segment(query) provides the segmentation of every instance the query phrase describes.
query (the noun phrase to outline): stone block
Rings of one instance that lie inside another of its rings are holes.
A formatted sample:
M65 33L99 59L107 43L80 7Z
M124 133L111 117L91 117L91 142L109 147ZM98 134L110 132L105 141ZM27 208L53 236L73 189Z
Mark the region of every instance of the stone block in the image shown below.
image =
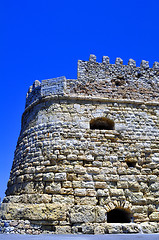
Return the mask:
M87 192L86 189L80 189L76 188L74 191L74 195L77 196L86 196Z
M124 193L123 189L114 189L112 188L108 191L110 191L110 196L123 196L124 194Z
M75 197L75 204L78 205L84 205L95 206L96 205L98 200L97 201L96 197L86 196L84 197Z
M68 156L67 154L67 160L72 161L78 160L77 159L77 155L73 154L69 154Z
M96 196L97 194L97 192L93 189L87 189L87 196Z
M58 182L62 181L66 181L67 180L67 176L66 173L55 173L54 181L55 180L56 181L60 181Z
M105 211L104 207L100 206L96 206L95 210L96 222L97 223L107 222L106 221L106 209Z
M74 194L74 190L71 188L61 188L61 194L72 195Z
M131 224L122 224L122 227L123 233L128 234L129 233L134 234L138 233L142 233L142 231L139 225L134 223L129 223Z
M122 65L123 64L123 60L122 59L118 57L119 58L116 58L115 64L118 65Z
M127 189L128 187L128 182L126 181L118 181L117 183L117 187L123 189Z
M136 205L141 204L146 204L147 202L145 198L143 197L143 193L139 192L135 193L134 191L134 193L130 193L128 197L128 198L131 203Z
M102 190L104 189L98 189L97 192L97 196L109 196L109 190L107 189Z
M119 234L123 233L122 226L121 224L106 224L105 229L105 233L112 234Z
M145 69L148 69L149 67L149 62L144 60L142 60L140 66L141 67Z
M52 193L52 194L56 193L60 193L61 191L61 183L49 183L51 184L46 184L46 185L45 189L46 193Z
M92 62L96 62L96 56L92 54L90 54L89 61Z
M95 210L94 206L88 206L82 205L84 206L75 206L71 208L70 217L70 222L73 223L80 223L95 222Z
M24 218L22 219L39 220L58 220L58 221L67 219L66 218L66 205L62 204L53 204L50 203L46 204L38 204L34 205L28 204L23 205L21 204L9 205L7 211L6 217L10 219L19 219Z
M159 219L159 212L153 212L153 213L149 215L150 222L151 221L157 221L158 223Z
M95 224L94 230L94 234L96 235L99 234L97 235L105 234L105 227L104 226L96 225Z
M74 204L74 196L70 195L66 196L68 195L62 195L57 194L53 195L52 199L52 203L58 203L72 205Z
M69 226L56 226L56 234L71 234L71 227Z
M129 181L129 189L134 192L138 192L140 190L140 186L138 182L134 181Z
M95 188L100 189L106 189L107 187L107 183L103 182L94 182L94 184Z
M65 181L62 183L62 187L65 188L72 188L72 182L70 181Z
M134 59L129 59L128 64L128 65L132 67L136 67L136 61L132 60Z
M86 174L86 168L84 168L84 167L80 165L76 165L74 168L74 173L79 174Z
M54 179L54 173L50 172L48 173L44 173L43 176L43 181L53 181Z
M144 222L149 221L149 219L147 215L147 213L135 213L133 214L134 222Z
M107 56L103 56L102 61L104 64L109 64L109 57Z
M156 222L144 222L142 223L141 224L142 232L146 234L158 233L158 226Z
M82 182L82 187L88 189L89 188L90 189L94 189L94 182L93 181L91 182Z
M132 206L132 212L135 213L147 213L148 209L148 207L146 206Z
M66 78L64 77L58 77L58 78L43 80L41 84L41 95L43 96L58 95L56 94L60 95L63 95L64 93L65 86L66 82Z
M106 180L106 176L103 174L99 174L97 175L93 175L93 177L94 181L101 182L105 182Z
M157 182L152 184L151 184L149 188L152 192L154 192L159 190L159 183Z
M91 224L88 223L82 226L82 232L85 234L94 234L94 226Z

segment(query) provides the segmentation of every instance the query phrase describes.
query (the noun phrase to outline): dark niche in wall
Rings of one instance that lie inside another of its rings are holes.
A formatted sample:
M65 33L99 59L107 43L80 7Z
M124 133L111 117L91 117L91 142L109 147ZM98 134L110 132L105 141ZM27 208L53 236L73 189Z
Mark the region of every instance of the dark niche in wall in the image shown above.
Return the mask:
M110 223L130 223L131 221L131 213L127 210L120 208L116 208L112 210L107 213L107 222Z
M135 167L136 166L136 162L126 162L129 168L130 167Z
M136 166L137 161L135 157L134 159L132 158L128 159L130 158L126 159L127 166L130 168L132 168L136 167Z
M92 119L90 122L90 129L94 129L105 130L113 130L115 125L113 120L110 119L105 117L99 117Z

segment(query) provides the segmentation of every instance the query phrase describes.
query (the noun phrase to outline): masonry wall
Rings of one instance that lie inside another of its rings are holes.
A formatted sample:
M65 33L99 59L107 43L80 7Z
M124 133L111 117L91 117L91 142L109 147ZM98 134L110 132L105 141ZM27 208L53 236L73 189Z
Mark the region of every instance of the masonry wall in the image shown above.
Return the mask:
M105 62L98 64L91 57L90 62L79 62L78 80L66 80L64 77L42 81L42 83L35 81L27 95L26 107L22 117L22 126L16 149L12 168L5 197L1 209L1 217L8 220L27 221L31 224L41 226L38 231L50 231L54 233L107 233L138 232L142 230L146 232L157 232L159 228L158 224L159 220L159 152L158 148L159 140L159 122L158 91L156 87L158 83L158 77L152 76L157 80L151 89L147 88L148 80L144 80L143 98L139 87L135 92L127 91L130 97L124 98L122 86L106 87L101 88L103 95L99 91L91 92L94 77L94 85L105 81L100 79L101 66L108 63L105 57ZM131 223L127 225L113 225L107 222L107 214L114 209L121 209L131 214ZM115 130L90 130L90 121L97 117L107 117L115 122ZM144 76L153 71L157 74L157 66L150 70L143 64ZM116 66L109 65L109 69L121 69L121 59L117 60ZM89 92L83 91L81 87L86 79L89 84ZM87 80L86 72L86 65L90 73ZM115 76L118 80L116 73L112 71L110 76ZM131 65L123 69L135 67L130 60ZM132 83L137 86L132 74ZM91 65L95 67L90 71ZM110 89L111 98L108 93Z
M96 97L112 99L126 99L144 101L158 101L159 95L159 63L155 61L152 68L149 67L149 61L142 60L140 67L136 67L136 63L133 59L129 59L128 65L123 65L123 61L121 58L117 58L115 64L110 64L109 57L104 56L101 63L96 62L96 56L90 55L89 61L85 61L79 60L78 62L77 79L66 79L65 77L61 77L50 79L43 80L41 84L37 79L34 83L29 89L26 100L26 107L43 97L50 96L73 96Z
M7 191L7 195L3 202L13 203L9 206L8 213L4 216L9 219L29 219L45 224L45 221L55 225L66 225L73 226L77 224L85 222L96 223L106 222L106 213L116 207L122 207L130 211L133 215L133 222L158 221L159 219L158 205L159 193L158 189L159 185L158 178L159 157L158 146L159 142L158 107L149 105L131 103L111 102L107 102L61 99L62 100L51 99L35 106L24 114L23 119L24 123L23 130L19 138ZM91 130L89 126L90 120L98 116L106 116L115 121L115 130ZM129 167L127 162L135 162L135 167Z
M136 62L132 59L129 60L128 65L123 65L123 61L121 58L117 58L115 64L109 64L109 57L103 57L102 63L96 62L96 56L90 54L90 61L78 61L78 78L75 86L71 88L71 93L86 95L97 96L116 99L126 99L145 100L143 101L152 100L158 100L159 94L158 85L159 87L159 63L155 62L153 65L153 68L149 68L149 61L142 60L140 67L136 67Z

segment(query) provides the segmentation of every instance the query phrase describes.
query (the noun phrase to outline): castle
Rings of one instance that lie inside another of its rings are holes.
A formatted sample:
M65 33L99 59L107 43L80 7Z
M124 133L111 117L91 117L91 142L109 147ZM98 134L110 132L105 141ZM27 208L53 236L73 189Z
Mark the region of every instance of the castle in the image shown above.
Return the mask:
M96 56L90 55L89 61L78 61L78 79L68 79L61 77L44 80L40 83L37 79L27 93L25 110L22 116L21 132L18 140L5 198L1 207L1 222L7 222L13 232L17 232L21 223L22 233L44 232L59 233L81 233L94 234L117 233L154 233L159 231L159 137L159 63L155 62L152 68L149 68L149 62L142 60L140 67L136 67L136 62L130 58L128 65L123 65L122 58L117 58L115 64L110 64L107 56L103 57L102 63L96 62Z

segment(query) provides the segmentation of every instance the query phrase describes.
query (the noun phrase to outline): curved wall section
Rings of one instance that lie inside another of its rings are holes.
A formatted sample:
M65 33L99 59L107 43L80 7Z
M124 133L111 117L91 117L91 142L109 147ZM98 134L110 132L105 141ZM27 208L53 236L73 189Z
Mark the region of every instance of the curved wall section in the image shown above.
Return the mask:
M112 233L115 225L111 225L109 213L115 209L122 209L124 213L131 213L131 222L123 226L126 216L122 218L119 232L126 231L134 232L138 229L147 229L151 232L158 231L159 214L158 210L159 198L159 177L159 154L158 150L159 140L159 111L158 102L124 99L104 98L96 96L69 95L65 78L58 78L57 83L57 89L63 89L57 93L55 89L56 80L43 80L41 86L37 81L32 92L36 89L38 93L35 98L28 96L32 100L28 102L22 117L22 126L16 149L12 168L5 197L1 209L1 216L5 219L29 220L30 223L41 226L41 231L49 229L55 233ZM103 117L114 121L115 125L113 130L90 129L90 120Z

